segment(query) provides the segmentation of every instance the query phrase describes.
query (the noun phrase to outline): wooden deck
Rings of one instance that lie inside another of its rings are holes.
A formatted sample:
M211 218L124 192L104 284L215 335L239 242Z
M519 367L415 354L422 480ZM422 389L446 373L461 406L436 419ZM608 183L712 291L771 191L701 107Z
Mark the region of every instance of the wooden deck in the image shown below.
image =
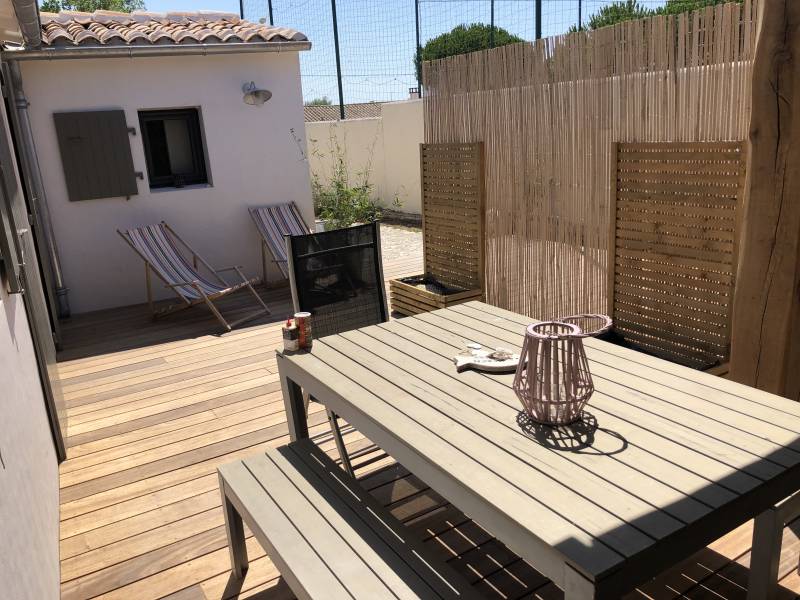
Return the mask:
M69 459L61 465L61 557L63 598L178 599L256 598L263 600L291 599L291 594L261 548L251 538L247 546L252 563L244 582L232 582L215 470L217 465L289 441L273 351L280 343L280 320L292 311L287 289L264 291L275 316L220 336L218 323L201 307L153 324L143 306L78 316L65 326L61 368L68 405ZM415 530L490 598L559 598L562 594L478 525L389 458L376 451L360 457L355 463L363 484L400 519ZM751 526L746 524L641 590L635 597L668 598L745 598ZM798 566L800 523L785 529L781 569L784 597L793 598L800 589ZM312 404L312 432L324 449L334 452L323 411ZM413 258L385 264L386 278L421 272L420 261ZM221 305L229 314L248 309L244 293ZM368 447L369 442L352 430L345 438L351 450Z

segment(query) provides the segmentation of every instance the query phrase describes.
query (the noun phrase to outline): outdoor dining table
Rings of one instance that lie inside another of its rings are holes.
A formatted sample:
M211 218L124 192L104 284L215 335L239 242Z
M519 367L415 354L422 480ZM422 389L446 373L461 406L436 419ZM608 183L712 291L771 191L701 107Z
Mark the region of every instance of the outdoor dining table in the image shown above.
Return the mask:
M764 392L600 340L588 339L585 343L596 390L577 425L554 427L542 426L528 420L511 386L514 374L457 373L452 358L471 343L520 351L525 328L533 319L479 302L469 303L315 340L311 351L277 354L291 439L309 437L302 388L348 422L565 591L566 600L621 596L786 498L800 488L800 404Z

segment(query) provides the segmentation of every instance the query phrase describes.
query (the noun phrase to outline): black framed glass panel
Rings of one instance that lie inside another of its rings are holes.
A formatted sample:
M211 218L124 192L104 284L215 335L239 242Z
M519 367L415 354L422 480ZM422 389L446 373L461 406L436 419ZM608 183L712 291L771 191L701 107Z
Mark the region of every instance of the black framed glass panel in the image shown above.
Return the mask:
M139 111L139 116L149 180L150 188L178 187L208 183L205 154L198 110L193 108L187 109Z

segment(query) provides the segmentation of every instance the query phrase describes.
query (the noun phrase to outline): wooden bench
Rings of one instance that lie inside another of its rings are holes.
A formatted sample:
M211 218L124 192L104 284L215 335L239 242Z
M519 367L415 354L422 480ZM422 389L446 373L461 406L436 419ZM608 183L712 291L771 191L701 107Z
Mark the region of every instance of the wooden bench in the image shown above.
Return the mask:
M303 440L219 467L220 486L234 576L241 577L248 566L243 521L268 554L297 597L301 599L335 599L340 598L374 600L385 598L479 598L470 585L410 535L409 531L326 455L309 440Z

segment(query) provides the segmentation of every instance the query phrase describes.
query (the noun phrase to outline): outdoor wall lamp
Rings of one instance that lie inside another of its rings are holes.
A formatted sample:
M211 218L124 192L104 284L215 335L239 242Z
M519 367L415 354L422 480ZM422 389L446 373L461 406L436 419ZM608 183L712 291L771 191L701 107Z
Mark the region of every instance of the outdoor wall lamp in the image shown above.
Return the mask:
M245 104L256 106L261 106L272 97L272 93L267 90L257 89L255 84L252 80L248 85L248 83L244 84L242 90L244 94L243 99Z

